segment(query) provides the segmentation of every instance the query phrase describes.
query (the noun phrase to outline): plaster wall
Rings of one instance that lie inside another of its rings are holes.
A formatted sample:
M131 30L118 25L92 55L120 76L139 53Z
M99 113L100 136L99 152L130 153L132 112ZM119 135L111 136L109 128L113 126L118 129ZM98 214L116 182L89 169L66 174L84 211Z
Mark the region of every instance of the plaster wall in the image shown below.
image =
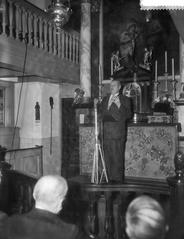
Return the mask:
M60 87L60 92L61 98L73 98L74 96L74 92L76 88L80 88L80 85L78 84L72 84L62 83Z
M58 84L45 83L37 82L29 82L23 84L20 103L18 120L17 121L17 126L20 127L20 148L33 147L36 145L43 145L43 168L44 174L52 173L56 174L60 174L61 170L61 151L60 128L60 88ZM15 116L17 115L21 85L19 82L15 86ZM40 121L35 120L35 108L36 102L39 102L40 108ZM52 111L52 139L51 136L51 109L49 99L49 97L53 97L53 101L54 103Z

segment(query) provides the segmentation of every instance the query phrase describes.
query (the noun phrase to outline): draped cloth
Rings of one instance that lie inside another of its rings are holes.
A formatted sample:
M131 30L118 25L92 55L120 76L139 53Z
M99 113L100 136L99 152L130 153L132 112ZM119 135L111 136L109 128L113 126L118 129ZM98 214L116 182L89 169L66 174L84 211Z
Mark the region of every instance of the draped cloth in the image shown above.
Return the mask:
M182 40L184 41L184 29L183 25L184 21L184 10L170 10L169 12L171 16L177 30Z

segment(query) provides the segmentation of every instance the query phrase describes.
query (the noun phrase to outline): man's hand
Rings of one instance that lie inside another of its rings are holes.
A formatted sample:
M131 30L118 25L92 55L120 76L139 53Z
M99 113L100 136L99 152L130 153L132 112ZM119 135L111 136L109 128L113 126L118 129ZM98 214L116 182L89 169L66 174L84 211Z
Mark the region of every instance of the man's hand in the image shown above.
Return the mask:
M94 106L96 107L98 103L99 100L96 98L94 98Z
M119 109L121 105L121 104L118 96L116 96L115 98L114 96L113 102L116 104Z

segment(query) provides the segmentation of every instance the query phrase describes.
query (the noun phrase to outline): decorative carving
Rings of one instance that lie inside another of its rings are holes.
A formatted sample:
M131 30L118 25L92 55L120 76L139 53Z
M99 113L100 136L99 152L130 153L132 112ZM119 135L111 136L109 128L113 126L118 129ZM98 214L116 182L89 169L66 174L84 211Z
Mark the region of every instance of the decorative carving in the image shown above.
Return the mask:
M178 152L178 154L177 152L174 159L175 171L177 180L179 180L184 181L184 156L182 152Z
M176 151L177 145L177 139L178 135L177 131L176 126L156 126L158 127L150 126L130 126L128 129L125 157L125 176L140 177L159 179L163 179L168 176L174 176L174 164L173 159Z

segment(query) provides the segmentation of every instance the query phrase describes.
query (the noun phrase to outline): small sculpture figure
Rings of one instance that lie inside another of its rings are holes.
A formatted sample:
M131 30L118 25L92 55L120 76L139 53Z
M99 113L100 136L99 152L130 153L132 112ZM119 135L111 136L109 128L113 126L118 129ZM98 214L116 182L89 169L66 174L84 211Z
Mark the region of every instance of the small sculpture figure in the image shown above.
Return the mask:
M146 48L144 48L144 59L143 63L145 64L141 64L139 65L140 67L149 71L152 69L150 69L151 65L152 55L153 49L151 46L149 50L146 46Z
M119 62L120 58L119 55L119 51L115 51L117 52L113 52L112 55L113 68L113 72L115 72L119 70L121 65L120 64L120 60Z
M78 88L76 89L75 90L74 95L74 99L73 104L78 104L82 103L83 97L85 92L83 92L85 91L79 88Z
M39 102L36 102L35 109L35 118L36 122L38 120L40 120L40 107Z

